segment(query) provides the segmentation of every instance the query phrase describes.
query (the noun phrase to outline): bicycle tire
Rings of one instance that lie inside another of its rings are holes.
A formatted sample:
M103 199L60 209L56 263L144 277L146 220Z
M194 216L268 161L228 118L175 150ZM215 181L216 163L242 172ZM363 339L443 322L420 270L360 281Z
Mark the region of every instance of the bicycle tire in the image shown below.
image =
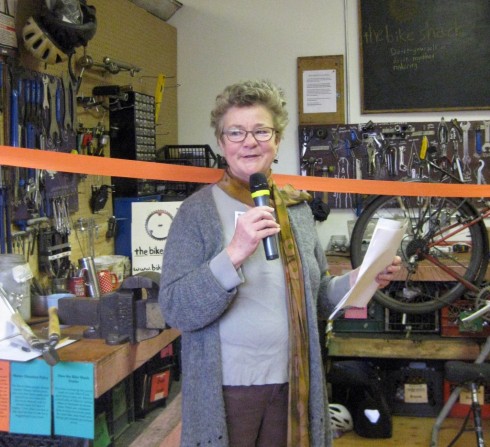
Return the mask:
M466 229L461 227L479 217L479 212L467 199L461 198L394 196L376 196L368 202L353 227L350 245L351 264L355 268L360 266L367 248L370 235L379 217L408 221L407 230L396 253L402 258L402 270L387 287L375 293L374 299L387 308L401 313L418 314L432 312L449 304L463 295L468 289L460 280L453 277L427 258L436 259L451 271L456 271L467 281L472 284L479 284L484 279L488 263L488 233L482 220L477 221ZM468 253L455 253L453 247L459 243L462 252L464 247L469 247ZM449 233L449 227L454 234L448 239L444 239Z

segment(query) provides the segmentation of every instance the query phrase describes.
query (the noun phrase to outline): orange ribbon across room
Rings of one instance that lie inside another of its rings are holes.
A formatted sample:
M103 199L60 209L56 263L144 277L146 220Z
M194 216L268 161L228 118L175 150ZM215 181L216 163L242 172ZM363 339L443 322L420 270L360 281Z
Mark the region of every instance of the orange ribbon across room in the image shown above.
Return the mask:
M73 173L169 181L211 183L218 181L223 172L219 169L150 162L91 156L6 146L0 146L0 165L58 171ZM420 182L344 179L294 175L274 174L274 180L279 185L291 184L298 189L312 191L369 194L419 196L461 197L490 197L490 185L462 184L448 184Z

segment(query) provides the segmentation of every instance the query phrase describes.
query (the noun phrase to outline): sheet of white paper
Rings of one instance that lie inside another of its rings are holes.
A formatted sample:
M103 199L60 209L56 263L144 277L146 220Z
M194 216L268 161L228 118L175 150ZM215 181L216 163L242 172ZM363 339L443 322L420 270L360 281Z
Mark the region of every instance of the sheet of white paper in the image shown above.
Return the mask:
M0 340L19 334L17 327L10 321L12 313L3 299L0 299Z
M0 341L0 360L19 361L25 362L41 356L41 352L30 349L28 344L24 338L21 335L17 335ZM63 339L56 346L57 349L77 341L73 339Z
M363 307L367 305L378 288L378 284L375 280L376 276L388 266L392 261L396 253L407 227L407 222L401 222L396 220L384 219L379 219L375 228L369 245L360 268L356 282L335 308L329 319L333 319L341 309L349 307Z
M335 113L337 110L337 98L336 75L336 70L312 70L303 72L303 113Z

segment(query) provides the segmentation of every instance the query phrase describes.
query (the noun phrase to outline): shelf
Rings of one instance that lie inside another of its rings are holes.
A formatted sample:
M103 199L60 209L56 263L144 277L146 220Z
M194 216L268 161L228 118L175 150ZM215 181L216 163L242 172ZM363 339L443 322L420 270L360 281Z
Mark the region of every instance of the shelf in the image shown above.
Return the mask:
M62 328L62 336L67 336L78 341L59 349L60 360L64 362L92 363L94 367L94 397L97 398L113 387L150 359L166 346L174 341L180 334L178 330L172 328L162 331L159 335L137 343L125 343L117 345L108 345L104 339L91 339L82 337L84 327L76 326Z
M475 360L480 351L486 339L456 338L444 338L427 335L412 336L408 338L392 334L388 335L382 334L335 333L331 336L328 342L328 356L333 357L361 357L411 359L456 360Z

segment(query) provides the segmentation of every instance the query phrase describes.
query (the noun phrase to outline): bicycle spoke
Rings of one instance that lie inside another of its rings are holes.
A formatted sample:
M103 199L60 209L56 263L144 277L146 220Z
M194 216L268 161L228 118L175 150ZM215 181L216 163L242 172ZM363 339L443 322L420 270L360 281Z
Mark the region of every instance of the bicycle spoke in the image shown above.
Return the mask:
M351 240L351 261L354 267L360 266L373 230L379 218L393 219L408 222L406 233L403 238L398 251L403 263L402 270L388 287L376 293L376 299L384 305L394 310L409 313L425 313L439 308L455 300L468 290L477 290L472 283L481 279L483 269L488 261L482 254L488 252L486 230L480 215L467 199L400 196L396 197L378 196L369 202L359 217L353 230ZM453 252L453 246L468 247L468 253Z

